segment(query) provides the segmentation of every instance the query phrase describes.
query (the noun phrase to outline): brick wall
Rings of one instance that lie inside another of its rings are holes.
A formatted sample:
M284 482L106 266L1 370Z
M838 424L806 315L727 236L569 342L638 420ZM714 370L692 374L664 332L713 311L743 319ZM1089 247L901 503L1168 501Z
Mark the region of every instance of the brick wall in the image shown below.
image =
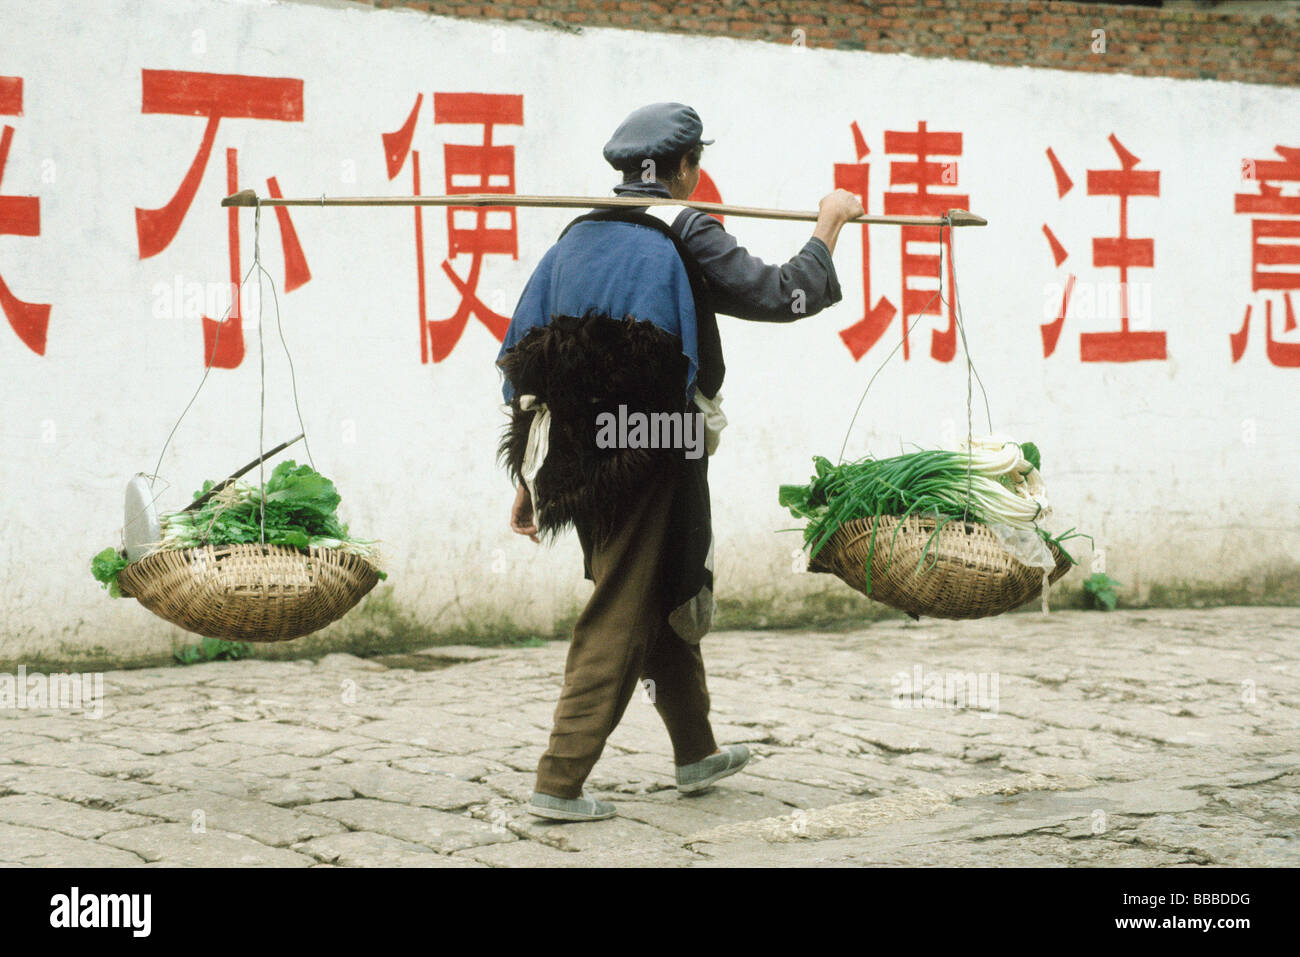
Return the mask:
M1037 0L914 0L716 0L706 3L677 3L660 0L513 0L499 3L467 3L460 0L368 0L377 7L408 7L446 16L506 20L529 20L572 29L591 26L727 36L777 43L796 42L796 30L808 46L975 60L989 64L1042 66L1062 69L1293 85L1300 84L1300 22L1294 4L1278 3L1275 16L1256 3L1205 9L1187 3L1153 7ZM1095 51L1094 30L1104 30L1105 52Z

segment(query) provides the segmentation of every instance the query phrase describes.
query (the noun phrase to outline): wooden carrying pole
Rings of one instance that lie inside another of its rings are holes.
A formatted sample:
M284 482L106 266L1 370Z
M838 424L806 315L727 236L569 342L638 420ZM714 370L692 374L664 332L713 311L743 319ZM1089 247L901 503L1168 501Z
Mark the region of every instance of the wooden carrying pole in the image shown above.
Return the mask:
M301 433L296 437L282 443L273 449L263 454L215 485L206 493L197 498L181 511L188 511L197 510L213 497L261 463L283 451L298 441L304 439L305 435Z
M794 221L817 221L819 214L815 211L796 211L657 197L606 197L552 196L482 193L450 195L381 196L367 197L259 198L253 190L245 190L222 199L221 206L282 206L387 207L410 206L499 207L590 208L618 208L669 205L685 206L720 215ZM964 210L952 209L942 217L866 215L849 221L854 224L933 226L986 226L988 220Z

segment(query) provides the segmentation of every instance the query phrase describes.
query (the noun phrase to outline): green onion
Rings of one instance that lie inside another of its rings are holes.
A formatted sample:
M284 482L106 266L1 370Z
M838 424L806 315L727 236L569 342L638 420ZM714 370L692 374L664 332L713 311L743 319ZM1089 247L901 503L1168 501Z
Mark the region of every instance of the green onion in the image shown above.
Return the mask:
M937 527L928 540L917 569L921 570L942 526L953 519L1032 530L1057 547L1070 533L1054 539L1037 524L1047 515L1049 507L1039 470L1040 452L1032 443L1019 444L1000 436L989 436L957 451L923 450L883 459L870 457L836 466L823 457L814 457L815 474L807 485L782 485L778 499L795 517L808 520L804 530L805 546L814 557L842 525L857 519L930 514L938 517ZM870 593L870 562L876 547L876 527L873 528L869 546L867 589ZM890 543L890 559L900 525Z

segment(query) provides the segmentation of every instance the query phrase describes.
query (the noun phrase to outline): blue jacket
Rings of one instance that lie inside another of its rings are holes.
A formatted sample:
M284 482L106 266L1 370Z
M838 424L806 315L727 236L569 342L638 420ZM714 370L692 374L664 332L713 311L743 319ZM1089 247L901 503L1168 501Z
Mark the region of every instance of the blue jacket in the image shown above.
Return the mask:
M654 229L633 223L584 221L575 223L540 261L526 285L516 307L498 358L507 354L530 330L547 324L555 315L581 316L593 311L615 318L629 316L648 321L679 338L689 363L685 392L688 401L693 394L699 363L697 315L688 275L672 240ZM509 381L503 381L503 396L508 403L515 393Z

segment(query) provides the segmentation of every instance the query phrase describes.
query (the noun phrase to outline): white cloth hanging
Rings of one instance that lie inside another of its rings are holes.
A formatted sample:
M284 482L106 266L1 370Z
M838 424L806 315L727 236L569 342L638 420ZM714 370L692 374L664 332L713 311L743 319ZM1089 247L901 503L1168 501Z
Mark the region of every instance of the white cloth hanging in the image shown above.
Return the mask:
M532 394L526 394L519 397L521 409L525 411L533 410L535 414L531 423L521 470L521 476L528 490L532 502L536 503L535 481L548 453L551 416L548 406L543 402L538 401L537 396Z
M697 389L694 396L694 404L704 415L705 448L708 455L713 456L720 442L720 434L727 424L727 418L721 409L722 395L720 391L711 399L707 398Z

